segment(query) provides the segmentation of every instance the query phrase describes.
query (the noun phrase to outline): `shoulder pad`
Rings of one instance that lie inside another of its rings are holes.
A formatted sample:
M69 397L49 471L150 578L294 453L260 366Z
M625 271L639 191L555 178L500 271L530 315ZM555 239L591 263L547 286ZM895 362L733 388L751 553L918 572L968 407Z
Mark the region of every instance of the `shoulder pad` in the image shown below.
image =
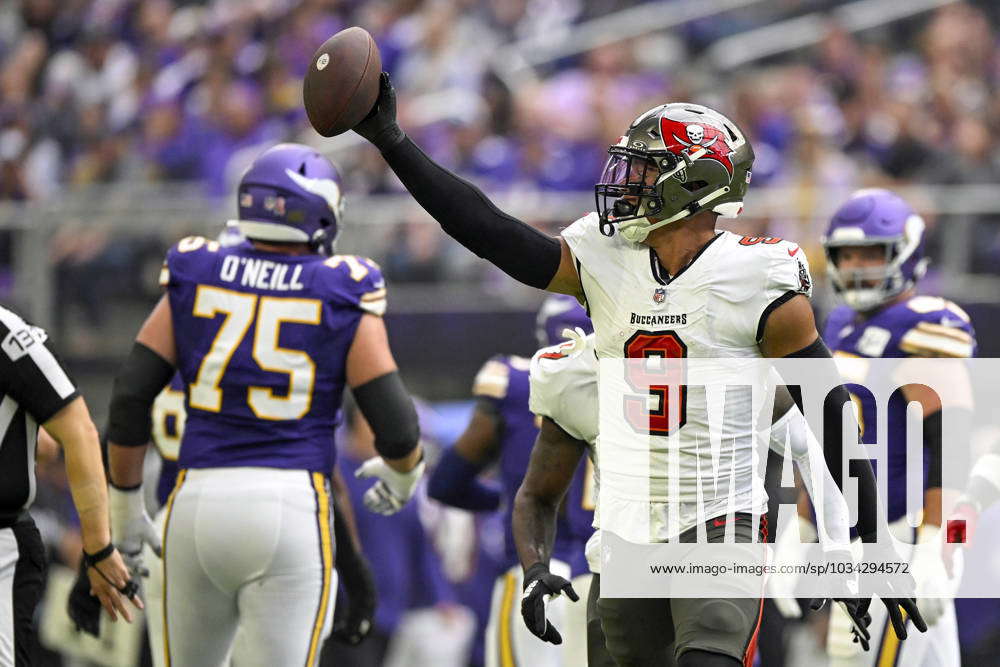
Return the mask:
M968 314L961 308L949 300L939 297L921 295L909 299L905 304L909 322L909 329L904 333L899 342L899 347L902 352L914 356L937 357L957 357L962 358L974 356L976 348L975 334Z
M596 404L589 412L587 405L580 402L596 401L596 390L593 389L598 371L598 363L594 353L594 334L576 337L565 343L541 349L534 356L531 362L529 408L534 414L552 419L575 438L586 440L591 439L596 431Z
M823 340L831 347L836 344L840 337L840 332L853 320L855 312L849 306L843 305L839 305L828 315L823 334Z
M186 273L187 269L207 253L217 253L221 246L217 241L207 239L201 236L190 236L182 239L172 247L168 251L161 270L159 281L160 287L165 287L180 279Z
M596 263L614 263L613 253L608 252L623 245L635 249L635 245L623 240L617 233L610 237L603 235L600 230L600 216L595 212L591 212L575 221L560 232L561 237L565 240L573 254L575 260L586 266L590 266Z
M474 396L490 398L500 400L506 398L510 381L510 367L503 356L498 355L487 361L481 368L474 379L472 392Z
M379 316L383 315L387 306L387 293L384 279L379 265L369 258L353 255L335 255L322 262L329 270L329 279L337 292L345 294L351 302L364 312Z
M725 268L724 279L746 298L763 293L769 302L787 292L797 292L811 297L812 281L807 259L803 250L796 243L775 237L742 237L726 232L729 238L722 241L728 244L724 256Z

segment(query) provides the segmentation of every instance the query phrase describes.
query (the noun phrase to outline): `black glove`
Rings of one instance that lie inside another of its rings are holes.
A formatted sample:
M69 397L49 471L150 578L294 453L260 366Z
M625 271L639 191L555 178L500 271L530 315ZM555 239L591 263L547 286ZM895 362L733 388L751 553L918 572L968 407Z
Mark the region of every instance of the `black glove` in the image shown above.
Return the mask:
M522 617L529 631L544 641L557 645L562 643L562 637L556 629L546 618L546 596L557 596L564 592L574 602L578 601L579 597L567 580L551 573L546 565L537 562L524 573L524 589L521 606Z
M337 640L352 646L361 643L367 636L372 628L377 599L374 578L369 564L364 555L353 553L337 560L337 571L341 574L343 585L347 598L346 605L342 600L336 605L332 635ZM341 551L338 547L338 556Z
M881 597L882 602L886 606L891 623L897 637L904 641L907 637L906 623L900 610L905 611L908 618L920 632L927 632L927 625L918 608L915 597Z
M831 599L836 603L840 603L852 622L852 631L855 643L859 643L864 651L868 651L870 647L870 633L869 628L872 618L868 610L871 602L871 598L844 598L839 597ZM810 608L815 611L821 609L825 604L828 598L813 598L810 603Z
M370 142L383 153L402 142L406 135L396 122L396 98L395 93L387 72L382 72L380 78L380 86L379 95L374 106L367 116L352 129Z
M827 554L826 560L833 565L841 562L844 567L834 568L829 581L837 587L834 593L830 598L814 598L810 601L810 608L815 611L821 609L829 599L836 603L840 603L852 622L852 631L854 635L854 642L860 643L861 647L867 652L870 647L870 633L869 628L872 618L868 611L871 601L870 597L858 597L859 587L857 576L851 569L854 564L851 552L847 550L836 550Z
M86 632L96 637L99 637L102 606L98 598L90 593L91 586L87 572L88 566L85 560L81 560L78 576L71 590L67 604L68 615L74 623L78 631Z
M916 583L911 574L899 572L891 575L882 584L888 586L892 595L879 597L886 607L891 624L897 637L901 640L907 639L906 620L903 616L903 611L919 632L926 632L928 627L919 610L915 599ZM863 545L866 560L872 562L906 562L890 543L868 542Z

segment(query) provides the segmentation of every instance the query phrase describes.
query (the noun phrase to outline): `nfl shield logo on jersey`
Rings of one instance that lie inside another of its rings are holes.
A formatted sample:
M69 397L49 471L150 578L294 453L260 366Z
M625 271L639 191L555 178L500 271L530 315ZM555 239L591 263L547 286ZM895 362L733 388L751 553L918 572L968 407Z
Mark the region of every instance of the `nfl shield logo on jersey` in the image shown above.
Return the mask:
M666 294L664 288L657 288L654 292L653 297L653 302L659 304L665 301Z

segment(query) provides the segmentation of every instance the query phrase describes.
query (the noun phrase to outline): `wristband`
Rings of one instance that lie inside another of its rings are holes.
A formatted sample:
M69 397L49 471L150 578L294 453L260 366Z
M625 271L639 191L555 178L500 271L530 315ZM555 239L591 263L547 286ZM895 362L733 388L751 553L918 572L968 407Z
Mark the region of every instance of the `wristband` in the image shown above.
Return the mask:
M525 570L522 585L523 589L527 589L528 585L533 581L539 579L550 572L549 567L545 564L538 562Z
M106 546L93 554L88 554L84 549L83 554L83 560L87 567L96 567L97 563L106 559L114 552L115 548L112 542L109 542Z

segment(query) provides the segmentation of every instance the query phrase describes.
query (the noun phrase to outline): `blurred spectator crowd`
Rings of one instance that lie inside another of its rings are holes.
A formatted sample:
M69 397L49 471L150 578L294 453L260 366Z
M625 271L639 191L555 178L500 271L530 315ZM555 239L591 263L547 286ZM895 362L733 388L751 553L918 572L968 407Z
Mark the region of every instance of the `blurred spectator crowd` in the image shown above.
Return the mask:
M0 199L43 200L88 183L197 181L209 198L228 195L253 155L278 140L301 140L325 147L308 126L301 104L300 82L314 49L335 31L357 23L374 34L400 94L400 121L435 158L470 175L489 190L504 192L588 192L599 174L607 146L639 112L664 101L688 99L717 106L737 120L751 136L756 152L755 183L792 186L800 193L781 213L758 214L769 231L810 241L819 237L818 202L839 202L855 187L901 183L994 183L999 175L995 149L1000 127L1000 53L996 32L998 9L990 2L960 2L855 35L831 21L824 38L812 48L719 72L706 55L717 40L792 17L845 4L831 0L791 0L755 4L681 24L674 29L603 44L520 69L530 75L511 77L509 46L546 37L573 42L572 27L640 5L672 9L673 2L584 2L580 0L251 0L19 0L0 7ZM405 224L385 244L390 279L433 282L443 276L437 237L425 238ZM351 194L400 190L375 151L350 145L332 154L343 165ZM1000 239L993 224L973 260L983 270L1000 268ZM582 211L569 211L556 222L563 225Z
M212 200L229 196L242 170L260 150L278 141L304 141L327 151L343 167L349 198L402 191L374 149L345 139L323 140L309 128L301 103L301 79L317 46L344 26L362 25L374 35L399 93L401 123L431 155L508 200L544 193L589 193L602 168L607 148L640 112L666 101L692 100L718 108L736 120L750 136L756 153L753 185L788 188L778 206L749 207L741 230L794 237L807 249L817 279L823 275L817 243L827 213L860 186L996 184L1000 179L1000 2L960 2L856 34L831 20L820 42L805 50L772 56L723 71L712 62L711 47L720 40L806 13L834 9L845 2L833 0L759 2L660 31L584 48L526 68L513 61L509 47L547 38L573 43L573 27L634 8L691 5L687 0L13 0L0 3L0 207L12 202L52 202L95 183L125 189L138 183L195 182L202 197ZM72 303L85 326L71 329L56 321L62 344L91 352L107 323L108 295L136 291L137 276L153 277L164 248L176 239L125 240L97 221L78 216L67 218L48 241L49 261L55 268L61 316ZM498 275L413 214L387 230L381 252L372 252L392 282L434 283L475 271L488 288ZM56 558L72 566L80 549L59 465L42 458L36 516ZM471 622L456 612L463 584L490 572L488 564L455 574L428 600L398 602L400 614L378 620L383 652L405 609L434 607L457 629ZM969 271L1000 273L1000 204L994 214L977 214L970 235ZM523 217L553 232L586 211L582 208ZM0 299L10 287L11 235L0 226ZM930 201L913 201L932 225L932 257L944 226ZM447 523L421 504L423 516L402 517L413 531ZM462 564L437 562L457 549L450 544L425 559L432 568L454 571ZM462 525L451 533L468 533L487 545L496 538L489 527ZM349 221L363 220L366 210L348 204ZM129 339L138 323L130 320L121 328ZM468 556L488 560L487 548ZM345 464L363 456L347 451Z

